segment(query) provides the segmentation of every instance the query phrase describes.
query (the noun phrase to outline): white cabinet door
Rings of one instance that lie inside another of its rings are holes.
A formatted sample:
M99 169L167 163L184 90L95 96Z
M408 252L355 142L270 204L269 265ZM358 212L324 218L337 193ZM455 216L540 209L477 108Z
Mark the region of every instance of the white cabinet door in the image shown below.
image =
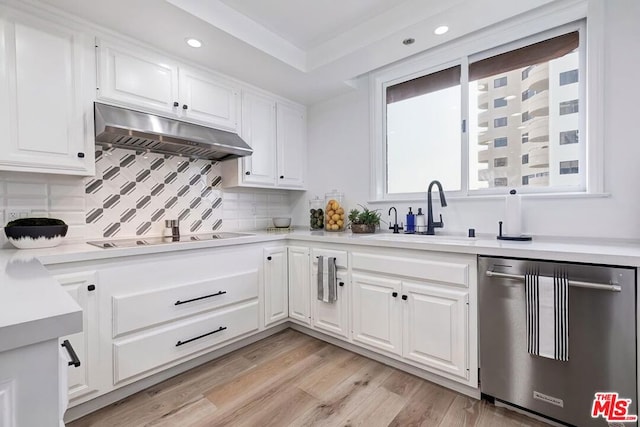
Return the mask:
M69 399L75 399L98 390L97 378L100 367L98 362L99 354L99 338L97 300L96 272L59 275L55 276L56 279L70 295L80 306L83 311L83 331L69 336L61 337L60 342L68 339L82 364L78 367L70 366L68 370Z
M85 175L93 173L94 163L93 144L88 141L89 110L88 103L84 102L88 94L86 85L91 71L88 62L90 40L67 27L15 12L7 12L0 24L2 29L0 44L0 138L0 169Z
M264 299L265 327L288 317L288 294L287 271L287 249L283 247L281 248L268 248L264 250Z
M352 310L353 340L397 355L402 355L402 301L400 297L401 287L401 280L393 278L384 278L366 274L354 273L352 277L353 301Z
M146 109L166 113L177 114L179 105L178 76L178 66L165 58L140 50L136 50L105 41L100 40L96 43L98 47L98 88L97 99L104 100L125 104L135 109Z
M467 327L468 323L467 306L469 294L467 290L437 285L419 283L403 282L403 298L408 297L404 302L403 347L403 357L436 369L441 370L462 378L468 378L469 373L467 369Z
M312 319L314 328L345 338L349 339L349 309L350 301L347 283L346 273L342 272L337 272L338 284L337 301L331 303L327 303L317 299L318 293L315 279L318 271L314 268L312 279L313 313Z
M239 91L237 87L220 79L216 79L203 73L183 67L179 67L179 108L183 118L204 123L215 127L235 132L238 128L237 124L239 101Z
M306 324L311 324L310 307L310 252L309 248L301 247L288 247L288 254L289 306L289 317L290 317Z
M305 184L306 152L306 137L305 114L303 110L286 104L277 103L277 136L278 170L277 177L278 186L292 188L303 188Z
M253 154L242 159L243 166L242 175L242 182L248 184L257 184L267 186L276 186L276 104L273 99L257 94L244 91L242 97L242 138L253 148Z

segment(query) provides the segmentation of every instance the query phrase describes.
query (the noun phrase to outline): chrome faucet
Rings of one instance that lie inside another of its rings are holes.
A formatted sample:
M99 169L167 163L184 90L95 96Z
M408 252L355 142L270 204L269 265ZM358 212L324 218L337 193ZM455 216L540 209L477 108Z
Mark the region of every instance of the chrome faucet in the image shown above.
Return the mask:
M427 191L427 226L426 235L435 235L435 228L443 228L444 224L441 213L440 216L440 222L434 222L433 217L432 194L432 188L435 184L438 188L439 193L440 197L441 206L446 208L447 204L443 190L440 182L434 179L429 185Z

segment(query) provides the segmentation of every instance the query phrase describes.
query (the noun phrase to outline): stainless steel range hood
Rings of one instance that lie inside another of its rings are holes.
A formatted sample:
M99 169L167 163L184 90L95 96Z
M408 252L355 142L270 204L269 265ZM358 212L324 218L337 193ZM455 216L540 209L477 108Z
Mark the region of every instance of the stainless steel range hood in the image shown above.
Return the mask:
M94 106L95 120L95 136L96 144L103 146L150 152L219 161L251 155L252 151L251 147L235 133L216 129L129 109L103 104L95 102Z

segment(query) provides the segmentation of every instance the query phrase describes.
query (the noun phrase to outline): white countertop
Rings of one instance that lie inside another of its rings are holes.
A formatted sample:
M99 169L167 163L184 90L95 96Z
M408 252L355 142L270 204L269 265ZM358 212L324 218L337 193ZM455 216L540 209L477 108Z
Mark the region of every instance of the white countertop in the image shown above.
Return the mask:
M76 262L189 250L276 241L311 242L330 244L344 244L382 248L393 248L526 258L640 267L640 242L572 239L548 239L538 238L530 242L499 241L492 236L473 238L443 235L427 236L380 233L369 235L358 235L347 232L336 233L326 232L296 231L291 233L270 234L266 232L254 232L245 236L221 240L199 241L127 248L115 248L103 249L83 243L68 243L54 248L27 250L0 250L0 351L18 347L80 331L82 326L82 314L80 308L45 269L44 265Z

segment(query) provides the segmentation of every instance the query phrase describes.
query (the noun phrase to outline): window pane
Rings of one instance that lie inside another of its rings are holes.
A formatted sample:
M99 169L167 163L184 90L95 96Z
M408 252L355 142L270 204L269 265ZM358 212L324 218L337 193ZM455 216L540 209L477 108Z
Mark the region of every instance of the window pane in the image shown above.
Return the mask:
M392 86L387 89L387 193L390 194L424 192L430 180L439 179L445 190L453 191L461 189L461 101L460 66L445 71L454 70L458 77L443 79L443 72L431 74L412 81ZM451 85L454 80L456 85ZM434 81L428 81L433 77Z
M567 71L560 73L560 86L561 86L578 82L578 70L576 69L574 70Z
M584 143L578 141L579 115L579 85L567 83L577 78L579 65L578 33L574 32L469 64L469 103L469 186L471 190L501 186L518 187L524 185L531 187L570 186L581 186L585 170L578 171L577 165L558 168L559 163L584 158ZM494 102L499 99L507 100L507 105L497 108ZM494 144L498 141L507 141L507 146Z
M499 98L494 100L494 108L497 108L507 106L507 100L503 98Z
M496 138L494 141L494 147L498 148L501 147L506 147L508 144L508 138L504 137L500 138Z
M560 145L572 144L576 144L579 142L578 139L578 130L572 130L568 131L564 131L560 132L560 136L559 138L560 142Z
M574 160L570 161L561 161L560 164L560 168L559 172L561 175L574 174L578 174L579 172L578 160Z

